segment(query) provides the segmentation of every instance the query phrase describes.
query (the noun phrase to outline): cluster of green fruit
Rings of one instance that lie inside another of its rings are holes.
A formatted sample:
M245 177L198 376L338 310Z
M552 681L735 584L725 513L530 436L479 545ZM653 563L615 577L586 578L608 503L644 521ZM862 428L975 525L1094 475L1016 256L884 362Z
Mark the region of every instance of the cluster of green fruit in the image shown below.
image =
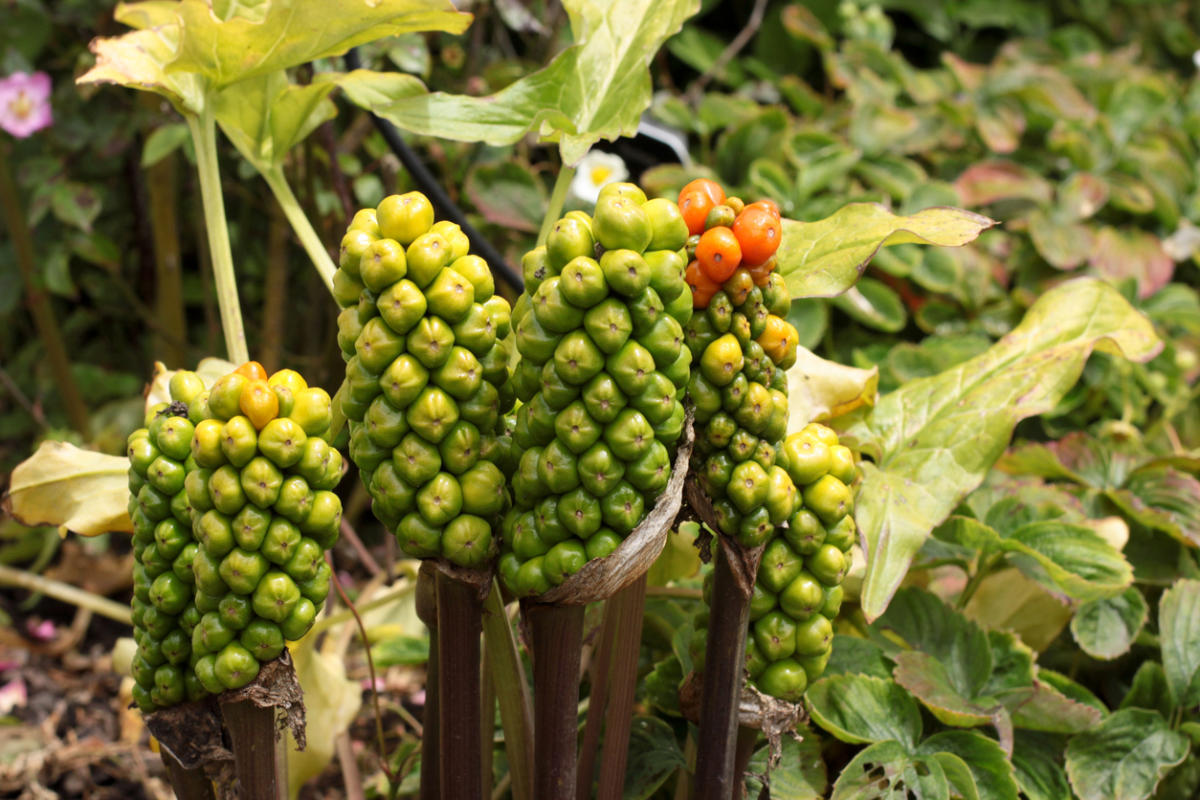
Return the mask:
M587 561L609 555L640 522L671 479L673 444L681 437L684 421L683 398L690 372L691 354L684 345L684 326L692 315L692 297L685 280L687 227L676 204L664 199L647 200L640 187L618 182L601 190L592 217L581 211L570 212L556 222L545 243L523 257L525 288L513 311L516 347L521 357L511 380L520 405L511 436L516 469L511 479L515 505L503 521L503 551L497 568L504 585L517 596L541 595L581 569Z
M788 482L798 488L799 503L784 526L776 528L763 551L750 604L750 626L746 647L746 667L752 684L764 693L789 702L799 702L806 688L822 674L832 651L833 623L843 599L842 581L850 564L848 553L856 538L850 486L857 473L852 452L838 443L837 433L825 426L812 423L788 437L778 455L777 464L786 470ZM706 600L711 592L711 580L705 584ZM703 649L703 632L696 646ZM707 625L703 618L697 624L702 628Z
M133 661L134 700L145 712L247 684L257 676L261 664L278 656L287 641L301 638L311 626L329 590L330 572L324 553L338 538L342 507L333 490L342 475L342 456L324 440L331 418L330 398L323 389L308 387L300 375L285 369L268 378L260 364L251 361L221 379L208 392L194 372L177 372L169 383L173 402L152 408L144 427L129 437L130 483L135 556L133 618L138 649Z
M442 557L462 567L483 567L494 554L492 525L507 505L506 477L496 463L503 461L502 414L513 405L508 382L508 351L502 343L510 329L510 306L495 291L494 279L485 260L469 253L469 241L457 224L435 221L431 202L419 191L386 197L377 208L358 211L341 243L340 267L335 274L335 294L343 309L338 319L338 338L347 366L342 406L350 429L349 453L371 495L374 514L396 537L405 554L419 558Z

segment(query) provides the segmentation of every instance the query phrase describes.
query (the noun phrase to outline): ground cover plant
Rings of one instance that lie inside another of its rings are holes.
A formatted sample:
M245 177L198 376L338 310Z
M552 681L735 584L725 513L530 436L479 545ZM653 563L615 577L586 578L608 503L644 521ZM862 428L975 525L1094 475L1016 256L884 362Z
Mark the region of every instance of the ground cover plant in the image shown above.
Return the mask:
M5 598L4 612L31 636L84 637L94 613L114 620L93 650L127 678L112 701L128 748L88 759L26 738L0 776L15 786L114 781L97 763L142 753L143 715L163 757L136 789L206 797L239 784L244 797L320 791L387 797L1189 797L1196 789L1200 507L1196 397L1200 347L1194 159L1199 135L1188 6L997 8L985 15L902 5L635 2L522 6L404 1L181 3L19 5L5 51L6 72L31 72L56 52L53 126L43 78L9 78L0 183L14 273L30 311L10 333L8 481L1 580L77 610L70 631ZM16 719L38 713L18 695L58 650L37 643L7 669ZM143 199L126 209L98 158L67 169L62 158L116 151ZM83 126L88 99L104 96L141 124ZM99 30L89 56L49 49L50 32ZM693 147L664 160L638 132L658 125ZM105 584L69 559L98 559L119 577ZM151 324L146 338L116 308Z

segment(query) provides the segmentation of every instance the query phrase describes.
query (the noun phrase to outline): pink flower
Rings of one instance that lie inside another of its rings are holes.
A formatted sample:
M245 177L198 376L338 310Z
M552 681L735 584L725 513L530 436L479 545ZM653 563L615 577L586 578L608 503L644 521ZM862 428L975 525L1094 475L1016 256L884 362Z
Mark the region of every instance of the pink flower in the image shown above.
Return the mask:
M0 127L17 138L26 138L35 132L52 125L52 114L49 99L52 84L47 73L37 72L31 75L20 71L0 80Z

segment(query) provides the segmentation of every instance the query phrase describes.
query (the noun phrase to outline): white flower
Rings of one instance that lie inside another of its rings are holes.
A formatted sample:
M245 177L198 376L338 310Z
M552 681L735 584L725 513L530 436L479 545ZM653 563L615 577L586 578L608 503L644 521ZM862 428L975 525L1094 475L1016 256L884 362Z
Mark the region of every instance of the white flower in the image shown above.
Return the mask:
M569 187L568 193L573 198L587 205L593 205L598 198L600 190L607 184L626 180L630 175L622 158L614 154L593 150L588 153L579 163L576 168L576 173Z

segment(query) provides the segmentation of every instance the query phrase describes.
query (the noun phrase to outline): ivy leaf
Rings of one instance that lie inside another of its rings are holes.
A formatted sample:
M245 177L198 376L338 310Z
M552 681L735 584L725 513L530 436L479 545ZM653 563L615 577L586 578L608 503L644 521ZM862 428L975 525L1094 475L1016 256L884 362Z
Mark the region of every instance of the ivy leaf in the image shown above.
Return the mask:
M792 298L836 296L854 285L875 253L885 246L912 243L945 246L962 246L996 223L982 215L956 208L937 207L926 209L909 216L896 216L881 205L870 203L853 203L842 208L829 217L815 222L783 221L781 243L776 255L778 272L786 278L788 288Z
M1013 767L1004 751L995 741L977 733L966 731L946 731L934 735L923 741L918 749L919 754L931 755L943 752L958 756L966 765L972 775L980 800L1017 800L1018 790Z
M844 415L860 407L874 405L878 383L878 368L862 369L847 366L821 358L804 347L797 347L797 361L788 371L789 422L790 432L797 431L809 422L826 420Z
M834 786L831 800L894 800L900 798L915 800L949 800L950 792L945 772L936 758L912 756L901 743L894 741L882 741L864 749L843 769Z
M931 378L918 379L881 398L870 415L862 415L844 433L876 461L862 463L864 480L858 492L856 518L868 555L860 603L868 620L880 616L927 536L982 479L1007 444L1017 421L1052 409L1077 380L1088 357L1095 348L1145 362L1163 347L1149 323L1117 291L1100 281L1085 279L1063 284L1049 291L1031 307L1022 323L984 353Z
M1181 579L1162 595L1159 606L1159 625L1163 667L1171 695L1177 706L1187 708L1200 703L1200 581Z
M894 681L852 674L822 677L809 687L805 696L812 717L815 722L838 739L852 743L884 742L893 739L909 748L914 747L921 734L922 723L919 709L909 694Z
M513 144L531 131L545 141L557 142L565 164L576 164L596 141L635 134L642 112L651 104L650 62L664 41L680 29L684 21L699 9L699 0L621 0L607 4L590 0L567 0L564 4L570 18L575 43L559 54L549 65L484 98L439 92L391 98L365 97L354 81L344 86L350 99L406 130L423 135L495 145Z
M112 456L78 448L68 443L45 440L33 455L22 462L11 472L8 489L1 505L5 511L28 528L54 524L64 536L69 531L84 536L94 536L109 532L133 533L133 526L127 510L129 495L128 480L129 460L125 457Z
M1150 796L1163 776L1187 757L1190 745L1186 736L1172 730L1158 713L1141 709L1123 709L1112 714L1095 729L1072 737L1066 749L1066 770L1073 790L1083 800L1139 800Z
M1118 596L1101 598L1085 603L1078 608L1070 624L1073 637L1083 651L1094 658L1102 660L1110 660L1127 652L1142 629L1148 617L1148 606L1140 590L1131 586Z

